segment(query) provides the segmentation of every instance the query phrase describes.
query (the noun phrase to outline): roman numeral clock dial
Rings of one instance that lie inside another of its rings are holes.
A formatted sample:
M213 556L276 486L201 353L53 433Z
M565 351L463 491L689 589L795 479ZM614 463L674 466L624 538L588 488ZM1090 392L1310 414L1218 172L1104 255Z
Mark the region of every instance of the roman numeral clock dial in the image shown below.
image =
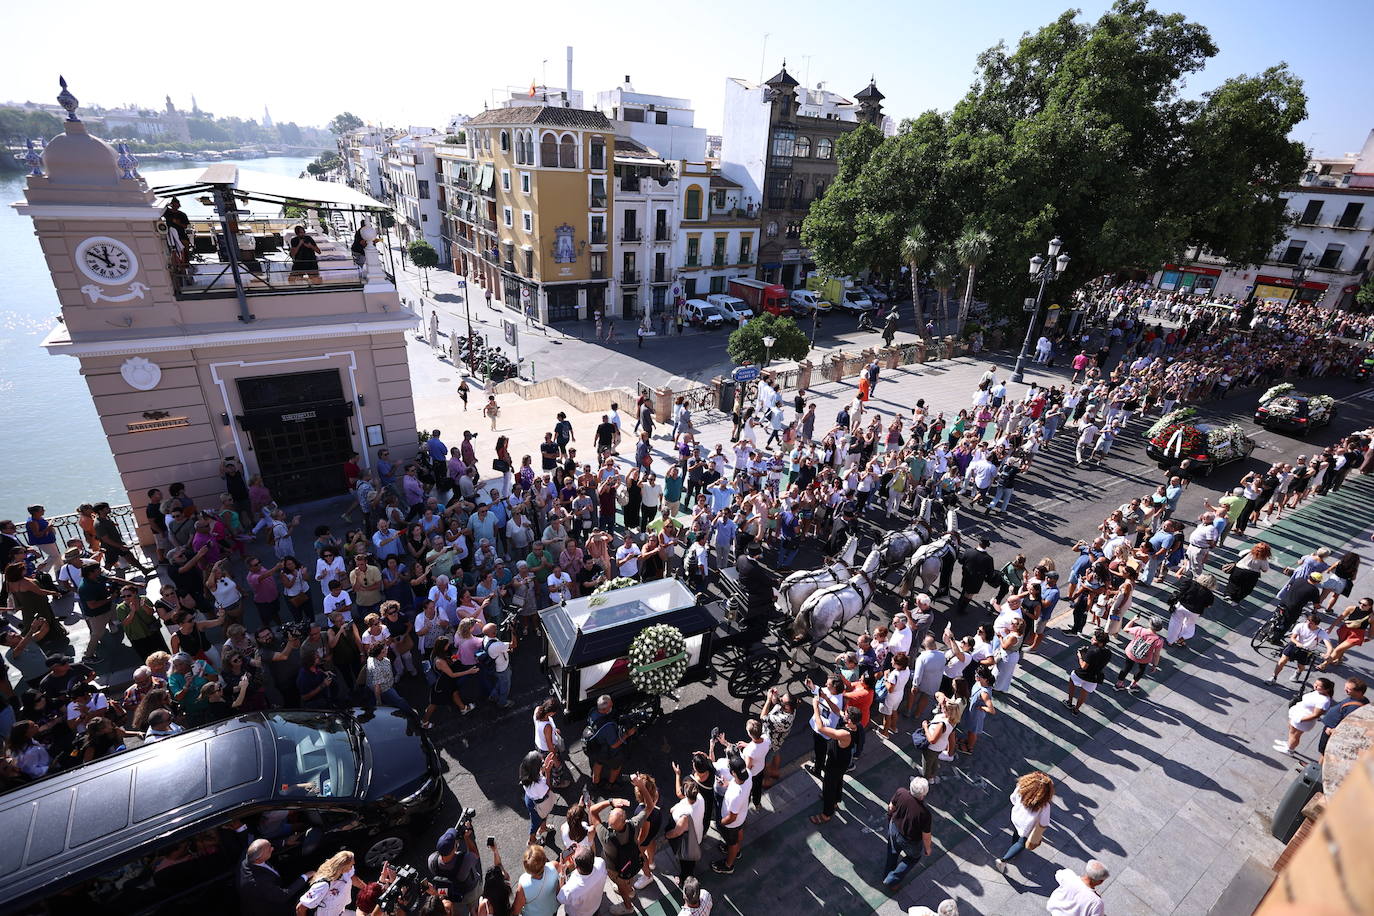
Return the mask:
M129 282L136 275L138 268L137 258L129 246L115 239L107 237L92 237L81 242L76 251L76 263L79 270L89 278L99 283L109 285Z

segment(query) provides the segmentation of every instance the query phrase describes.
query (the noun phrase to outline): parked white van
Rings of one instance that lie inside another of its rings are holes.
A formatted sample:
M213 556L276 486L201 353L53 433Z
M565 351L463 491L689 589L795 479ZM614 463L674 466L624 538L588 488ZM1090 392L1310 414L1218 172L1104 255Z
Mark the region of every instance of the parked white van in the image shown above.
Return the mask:
M706 301L716 306L730 319L742 324L754 315L752 309L744 300L731 295L718 293L706 296Z

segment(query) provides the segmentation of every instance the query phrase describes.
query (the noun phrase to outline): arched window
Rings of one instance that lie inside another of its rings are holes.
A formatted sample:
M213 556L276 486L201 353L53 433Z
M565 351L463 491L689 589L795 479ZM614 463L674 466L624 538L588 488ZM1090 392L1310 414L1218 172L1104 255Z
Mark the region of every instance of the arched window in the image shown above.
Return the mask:
M697 220L702 218L702 190L697 186L693 185L687 189L685 197L685 219Z
M798 136L795 142L794 151L794 156L798 158L806 158L810 157L811 151L811 142L809 137L805 136Z
M551 131L542 135L540 145L540 166L547 168L558 168L558 144L556 136Z
M502 130L500 133L500 147L502 152L510 152L510 135L508 131Z
M558 166L562 168L573 169L577 168L577 150L576 141L571 134L565 134L561 139L559 147L559 157Z
M770 221L766 227L766 234L768 238L776 238L778 234L778 225L776 221Z
M832 142L829 138L821 138L816 145L816 157L819 159L828 159L832 158L833 147Z

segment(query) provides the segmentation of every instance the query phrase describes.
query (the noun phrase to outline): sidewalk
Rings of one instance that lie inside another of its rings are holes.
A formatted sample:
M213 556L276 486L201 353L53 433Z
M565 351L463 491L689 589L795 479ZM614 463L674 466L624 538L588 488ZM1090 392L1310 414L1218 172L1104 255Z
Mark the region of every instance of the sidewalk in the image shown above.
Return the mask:
M1290 759L1269 749L1273 740L1286 734L1287 684L1268 685L1272 662L1252 650L1248 639L1270 609L1281 579L1270 574L1240 610L1224 604L1206 615L1188 649L1166 654L1160 669L1136 694L1100 689L1076 719L1063 710L1065 667L1078 641L1053 629L1043 651L1024 660L1009 695L1000 697L976 757L942 767L943 782L930 790L936 852L894 896L880 888L886 801L913 774L910 737L884 743L871 734L863 761L849 779L840 814L820 829L805 820L819 809L819 784L805 772L795 769L767 794L765 812L750 813L741 863L731 878L697 870L725 912L764 913L781 904L794 913L901 914L914 904L934 907L947 896L958 899L961 914L1041 914L1058 868L1080 869L1089 858L1103 860L1113 875L1101 891L1110 916L1206 914L1241 869L1272 865L1283 846L1268 833L1276 801L1307 760ZM1318 546L1354 545L1370 560L1366 507L1374 496L1374 478L1353 478L1342 491L1308 505L1263 532L1280 562L1289 563ZM1018 857L1004 877L990 865L1010 841L1008 796L1018 774L1044 768L1057 781L1053 823L1041 848ZM675 890L642 904L642 913L676 914ZM1159 596L1150 594L1137 602L1157 614L1168 614ZM1374 583L1368 562L1356 592L1367 592ZM1217 567L1236 556L1230 547L1213 560ZM1315 737L1309 736L1299 751L1315 755ZM1111 672L1119 668L1122 644L1117 640ZM1351 657L1356 668L1367 669L1368 656ZM714 858L717 843L710 841L702 863ZM793 730L810 743L801 717Z

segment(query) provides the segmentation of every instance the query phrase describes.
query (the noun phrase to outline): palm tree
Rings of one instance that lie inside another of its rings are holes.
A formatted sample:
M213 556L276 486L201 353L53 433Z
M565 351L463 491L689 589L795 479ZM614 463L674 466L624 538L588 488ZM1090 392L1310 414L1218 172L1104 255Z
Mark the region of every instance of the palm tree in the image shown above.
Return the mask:
M971 308L977 270L985 261L990 251L993 241L989 232L976 229L966 229L956 242L955 251L959 262L968 272L968 278L964 296L961 302L958 319L957 332L961 334Z
M917 333L925 337L925 325L919 280L919 270L928 258L930 253L930 242L924 226L917 222L909 229L901 244L901 257L909 266L912 287L913 309Z
M940 311L942 315L946 315L950 292L957 284L957 280L961 270L960 260L952 250L943 250L935 258L932 264L932 274L933 280L939 293Z

